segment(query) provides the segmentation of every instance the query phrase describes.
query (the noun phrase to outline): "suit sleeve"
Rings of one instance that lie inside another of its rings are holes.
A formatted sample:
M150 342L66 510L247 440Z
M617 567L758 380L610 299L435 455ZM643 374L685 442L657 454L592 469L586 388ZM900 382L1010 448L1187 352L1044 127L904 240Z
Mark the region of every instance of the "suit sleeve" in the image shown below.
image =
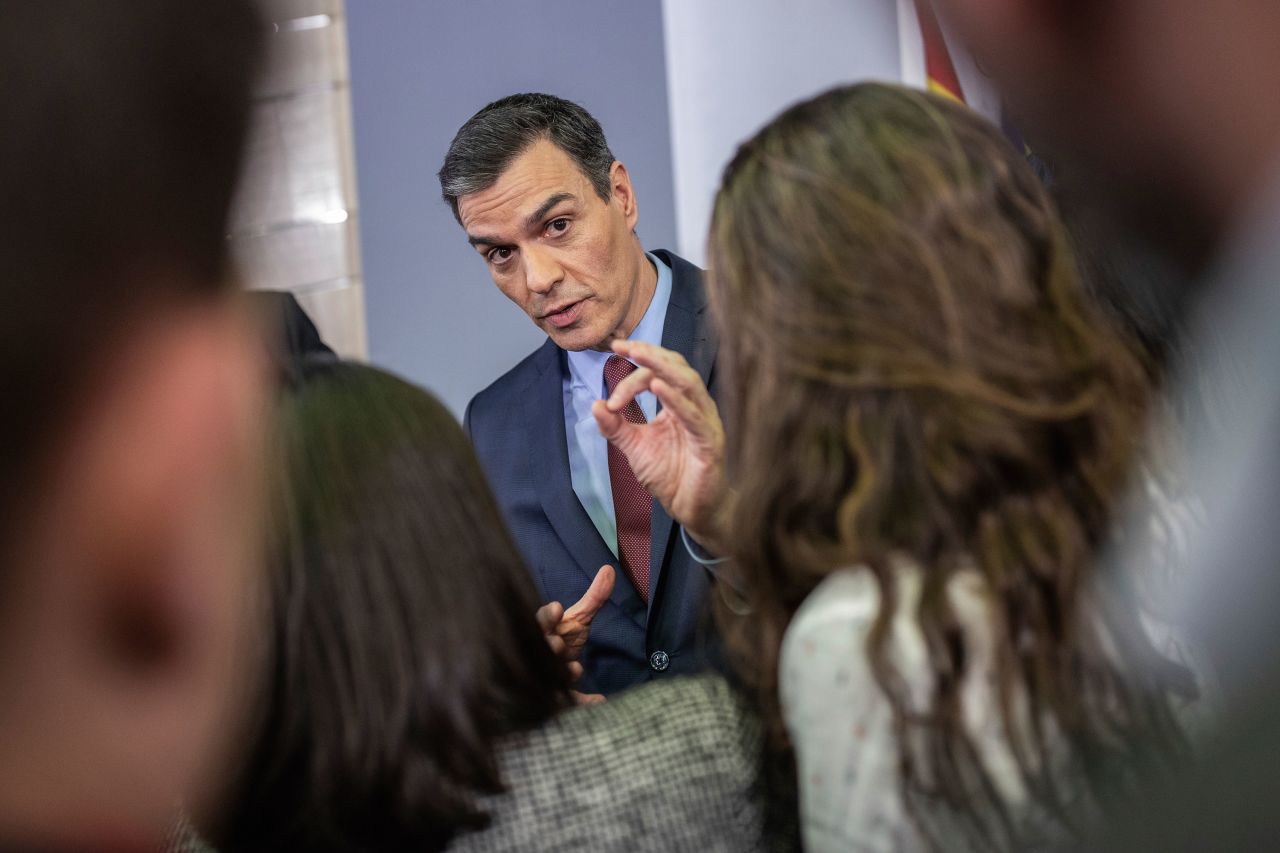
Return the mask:
M467 405L464 412L463 423L463 427L469 439L474 440L471 417L475 399L473 398Z

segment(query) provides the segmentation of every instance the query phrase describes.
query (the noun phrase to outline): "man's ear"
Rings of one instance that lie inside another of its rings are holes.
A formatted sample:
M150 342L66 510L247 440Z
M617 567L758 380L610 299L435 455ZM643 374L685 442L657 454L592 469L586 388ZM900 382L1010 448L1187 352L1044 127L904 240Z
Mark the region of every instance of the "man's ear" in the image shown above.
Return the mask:
M615 160L610 169L610 177L612 197L611 201L619 205L627 223L629 230L634 230L638 222L638 204L629 175L624 165L619 161Z

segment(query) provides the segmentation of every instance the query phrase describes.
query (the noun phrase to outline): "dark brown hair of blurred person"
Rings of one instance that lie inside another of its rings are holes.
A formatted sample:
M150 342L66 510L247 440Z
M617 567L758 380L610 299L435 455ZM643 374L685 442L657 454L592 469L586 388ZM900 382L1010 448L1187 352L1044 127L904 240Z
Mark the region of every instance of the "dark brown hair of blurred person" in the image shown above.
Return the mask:
M939 8L1027 127L1079 170L1093 203L1111 207L1189 269L1191 352L1177 372L1172 393L1191 398L1197 417L1188 420L1184 468L1204 521L1185 541L1191 557L1167 607L1212 664L1221 701L1219 729L1230 746L1184 778L1170 800L1134 813L1123 836L1110 849L1203 849L1205 840L1219 850L1265 846L1280 830L1280 814L1269 807L1280 795L1267 764L1280 740L1280 640L1275 610L1280 584L1274 557L1280 549L1275 507L1280 504L1280 460L1274 438L1280 426L1280 336L1280 135L1280 103L1274 92L1280 73L1280 6L1271 0L1128 0L1122 3L1067 0L936 0Z
M538 727L569 704L569 671L549 648L533 616L540 599L508 533L469 442L453 415L435 397L386 373L361 365L303 358L282 405L273 445L275 488L268 575L273 640L258 703L258 724L232 812L211 834L223 851L442 849L457 832L486 825L476 797L502 791L494 745L502 735Z
M1069 171L1055 168L1049 192L1070 239L1070 247L1086 290L1107 316L1138 345L1141 359L1155 387L1162 388L1172 366L1186 359L1187 338L1185 301L1190 291L1186 271L1155 251L1141 238L1089 199L1087 188Z
M1209 4L1191 0L1129 0L1123 4L1090 0L932 0L1024 125L1053 162L1069 163L1093 202L1109 209L1193 273L1183 283L1195 286L1244 221L1255 215L1272 180L1280 134L1280 110L1272 97L1280 60L1273 48L1280 35L1280 9L1270 0L1230 0Z
M261 370L252 332L236 304L226 238L228 211L242 156L262 32L253 4L245 0L200 4L146 0L119 4L75 0L3 3L0 18L0 193L7 211L0 233L0 489L0 846L130 849L157 838L179 796L199 808L228 722L235 671L246 667L239 645L252 568L253 472Z
M729 467L740 497L727 540L745 599L719 614L735 661L776 710L778 655L784 630L806 596L835 568L866 565L879 583L881 602L868 650L877 681L892 702L899 741L924 745L900 754L907 791L958 805L974 837L993 843L1011 824L964 730L959 692L969 653L945 593L950 578L975 567L995 597L999 710L1029 792L1049 813L1069 822L1069 803L1049 770L1056 730L1097 805L1118 806L1132 777L1118 784L1094 771L1110 756L1147 760L1139 735L1156 734L1160 746L1180 744L1161 682L1136 666L1156 656L1123 603L1094 593L1097 559L1138 450L1151 388L1127 343L1085 295L1051 204L1037 177L994 127L958 103L905 89L871 84L836 89L787 110L742 147L725 172L709 235L713 307L721 324ZM934 681L927 714L912 714L904 680L884 651L894 607L891 562L904 555L924 570L919 620ZM1021 725L1013 709L1025 695L1033 725Z

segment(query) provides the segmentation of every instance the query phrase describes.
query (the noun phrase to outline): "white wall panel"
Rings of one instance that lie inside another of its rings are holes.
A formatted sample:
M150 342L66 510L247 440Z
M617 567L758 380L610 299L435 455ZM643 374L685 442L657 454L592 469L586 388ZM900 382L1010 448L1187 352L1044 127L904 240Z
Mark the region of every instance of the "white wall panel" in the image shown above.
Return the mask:
M342 0L267 0L262 4L271 27L266 68L256 90L254 122L232 224L230 239L247 287L254 289L293 291L314 319L324 339L342 356L361 359L368 357L359 240L346 30Z
M739 0L664 0L663 5L679 249L687 257L702 264L712 202L723 168L741 142L787 105L841 83L869 79L899 81L901 74L896 0L791 0L787 2L743 2Z

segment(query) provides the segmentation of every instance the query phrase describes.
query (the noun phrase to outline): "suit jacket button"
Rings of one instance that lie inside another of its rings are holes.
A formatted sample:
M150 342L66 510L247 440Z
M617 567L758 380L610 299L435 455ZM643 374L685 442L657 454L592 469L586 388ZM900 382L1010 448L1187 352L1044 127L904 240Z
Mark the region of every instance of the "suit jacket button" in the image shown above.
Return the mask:
M669 656L666 652L658 650L654 652L650 655L649 662L652 669L658 672L662 672L668 669L670 662Z

